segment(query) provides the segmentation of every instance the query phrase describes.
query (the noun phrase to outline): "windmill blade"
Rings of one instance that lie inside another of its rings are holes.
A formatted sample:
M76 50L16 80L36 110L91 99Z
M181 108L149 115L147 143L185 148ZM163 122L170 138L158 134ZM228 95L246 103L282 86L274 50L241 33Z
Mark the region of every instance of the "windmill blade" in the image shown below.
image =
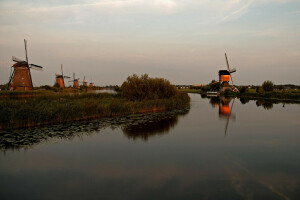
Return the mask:
M67 76L63 76L63 77L68 79L72 77Z
M236 68L233 68L228 72L232 73L236 72Z
M227 120L225 128L225 136L226 136L229 123L231 114L233 107L235 99L235 97L233 100L229 114L227 118Z
M73 80L75 80L75 73L73 73Z
M16 57L12 56L12 61L17 62L25 62L25 61Z
M85 81L85 75L83 81L84 83Z
M61 73L63 77L63 65L61 63Z
M28 60L27 49L27 41L28 40L24 39L25 51L26 57L26 61L28 64Z
M38 71L43 71L43 67L38 65L32 64L30 64L30 68Z
M226 52L225 54L226 62L228 69L229 73L230 71L230 68L227 56ZM231 77L231 73L230 72L230 77L232 82L232 85L234 85L232 75Z

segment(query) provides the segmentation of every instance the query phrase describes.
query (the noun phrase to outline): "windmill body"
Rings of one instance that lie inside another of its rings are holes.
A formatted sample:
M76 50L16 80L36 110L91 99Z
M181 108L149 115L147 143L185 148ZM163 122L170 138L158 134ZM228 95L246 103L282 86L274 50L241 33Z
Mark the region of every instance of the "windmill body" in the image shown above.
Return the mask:
M63 79L63 76L61 75L56 75L56 85L60 88L64 88L65 86Z
M75 79L73 83L73 87L75 88L79 88L79 83L78 79Z
M89 83L89 87L93 87L93 83L91 83L93 82Z
M27 49L27 42L24 38L25 51L26 57L26 61L24 61L15 57L12 57L12 61L17 62L12 66L13 72L10 77L8 86L8 90L13 90L24 91L31 90L33 89L33 85L32 81L31 72L30 70L33 69L37 70L41 70L44 68L43 67L33 64L29 64L28 62Z
M33 89L32 82L30 72L27 62L17 62L19 63L15 63L12 67L13 67L13 73L10 79L9 86L9 90L16 90L20 91L25 90L23 91L32 90L32 87Z

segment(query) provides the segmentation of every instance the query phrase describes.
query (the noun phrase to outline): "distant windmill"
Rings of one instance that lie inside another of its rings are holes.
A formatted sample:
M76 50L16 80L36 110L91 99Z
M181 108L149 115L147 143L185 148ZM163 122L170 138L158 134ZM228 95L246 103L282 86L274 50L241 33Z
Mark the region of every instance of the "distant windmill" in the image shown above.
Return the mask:
M13 71L10 75L8 86L7 90L31 90L33 89L33 85L32 81L31 72L30 70L33 69L37 70L42 71L43 67L33 64L29 64L28 60L27 47L27 41L25 38L24 40L26 60L25 62L24 60L14 57L12 57L12 59L15 63L16 62L13 66L12 65Z
M92 82L92 78L90 84L89 82L89 87L93 87L94 85L93 80Z
M80 82L84 85L83 86L87 87L87 82L85 80L85 75L83 81L84 82Z
M61 63L61 74L55 74L56 76L56 85L61 88L65 88L65 84L64 80L65 78L67 79L71 78L68 76L64 76L63 73L63 66Z
M226 53L225 52L225 57L228 70L219 70L219 81L221 84L221 90L224 91L228 89L232 90L234 92L239 92L239 90L234 86L233 79L231 74L235 72L236 72L236 70L235 68L231 69L230 68L228 60ZM229 82L230 80L231 78L232 86L231 88Z
M73 82L73 87L75 88L79 88L79 79L81 78L77 78L76 80L75 75L75 73L73 73L73 80L72 80L68 82Z

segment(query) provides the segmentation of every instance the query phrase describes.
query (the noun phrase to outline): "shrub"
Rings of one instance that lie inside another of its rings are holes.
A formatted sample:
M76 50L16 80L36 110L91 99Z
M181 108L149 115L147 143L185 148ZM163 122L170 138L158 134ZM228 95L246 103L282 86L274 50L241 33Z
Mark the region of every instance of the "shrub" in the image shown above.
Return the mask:
M246 92L247 90L247 88L246 87L242 87L240 90L240 92L241 94Z
M173 97L178 94L178 92L175 86L170 84L171 83L167 80L162 78L151 78L146 74L144 74L140 77L134 74L134 75L128 77L126 81L124 81L121 87L121 92L122 96L130 100L136 100L140 101L146 99L160 99L169 98Z
M273 91L274 90L274 86L273 82L268 80L269 81L264 81L262 85L263 90L268 92L269 91Z
M264 93L264 91L262 87L257 87L256 90L257 93Z

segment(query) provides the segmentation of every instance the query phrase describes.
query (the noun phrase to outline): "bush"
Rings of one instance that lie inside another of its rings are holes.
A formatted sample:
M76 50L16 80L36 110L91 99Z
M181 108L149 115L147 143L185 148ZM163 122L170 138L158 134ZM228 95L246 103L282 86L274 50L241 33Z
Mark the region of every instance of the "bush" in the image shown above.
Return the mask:
M260 93L260 94L264 93L264 91L262 87L257 87L256 89L256 93Z
M170 84L171 83L167 80L162 78L151 78L146 74L144 74L140 77L134 74L134 75L128 77L126 81L124 81L121 87L121 92L122 96L128 99L133 101L136 100L141 101L145 99L160 99L169 98L173 97L178 94L178 92L175 86Z
M263 90L268 92L269 91L273 91L274 89L274 85L272 81L264 81L262 85Z
M240 87L240 92L241 94L246 92L247 91L247 87L242 87L241 89Z

